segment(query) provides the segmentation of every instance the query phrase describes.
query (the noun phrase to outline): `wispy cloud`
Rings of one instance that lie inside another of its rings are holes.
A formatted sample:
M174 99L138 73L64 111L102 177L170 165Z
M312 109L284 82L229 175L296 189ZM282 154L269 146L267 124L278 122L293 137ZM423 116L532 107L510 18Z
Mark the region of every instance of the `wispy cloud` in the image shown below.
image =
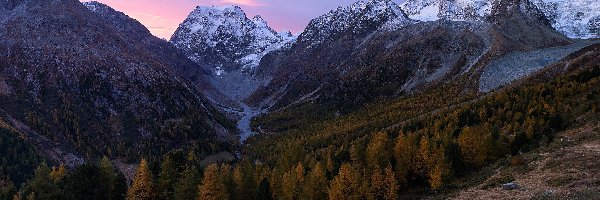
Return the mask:
M247 6L255 7L266 6L267 4L259 2L255 0L223 0L219 1L222 3L226 3L237 4Z
M142 18L150 19L154 21L163 22L164 22L168 21L161 16L143 12L129 12L133 14L131 15L137 16L144 17Z

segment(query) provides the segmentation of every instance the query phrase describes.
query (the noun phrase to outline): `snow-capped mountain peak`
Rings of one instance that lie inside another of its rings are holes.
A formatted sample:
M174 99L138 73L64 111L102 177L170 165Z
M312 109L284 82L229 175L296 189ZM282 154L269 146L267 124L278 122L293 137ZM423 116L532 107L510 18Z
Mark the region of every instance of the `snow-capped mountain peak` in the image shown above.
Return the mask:
M300 40L309 40L314 43L320 43L329 38L346 31L352 31L360 35L360 34L382 29L389 30L393 30L404 26L413 23L406 15L399 6L390 0L371 0L367 1L359 1L347 7L340 7L311 21L308 26L300 37Z
M201 64L214 66L220 70L230 71L242 68L252 68L256 66L264 54L285 43L289 42L287 39L282 37L270 27L266 21L259 15L249 19L241 8L237 6L226 6L222 7L212 6L208 7L200 6L195 9L179 27L171 39L171 42L180 49L193 60Z

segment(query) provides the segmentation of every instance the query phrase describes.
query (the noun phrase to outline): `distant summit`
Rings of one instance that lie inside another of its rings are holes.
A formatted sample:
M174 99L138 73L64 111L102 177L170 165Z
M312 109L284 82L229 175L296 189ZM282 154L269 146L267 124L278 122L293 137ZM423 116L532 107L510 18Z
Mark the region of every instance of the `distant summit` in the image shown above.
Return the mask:
M200 64L214 66L216 74L219 70L230 71L242 68L245 70L254 68L258 63L264 54L279 48L284 44L293 41L293 38L282 36L272 29L261 16L255 16L250 20L239 6L228 6L220 7L214 6L208 7L200 6L190 13L186 20L181 24L172 37L170 41L190 58Z
M351 31L358 35L368 33L378 29L388 29L393 30L404 26L413 23L399 7L392 0L372 0L368 1L359 1L347 7L340 7L330 12L315 19L311 20L304 32L299 37L299 42L306 42L319 43L336 36L346 31Z

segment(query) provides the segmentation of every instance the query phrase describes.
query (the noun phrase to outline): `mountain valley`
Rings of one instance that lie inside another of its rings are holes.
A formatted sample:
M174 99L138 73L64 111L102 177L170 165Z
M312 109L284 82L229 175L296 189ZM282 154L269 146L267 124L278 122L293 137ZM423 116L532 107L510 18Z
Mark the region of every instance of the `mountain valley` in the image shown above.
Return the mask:
M72 0L0 0L0 156L0 199L377 199L511 198L592 199L600 195L597 183L583 175L600 171L584 154L597 157L600 81L600 2L593 0L408 0L399 5L391 0L363 0L339 7L311 20L302 32L277 31L259 15L249 18L240 6L197 6L178 27L168 41L154 36L143 24L103 3ZM584 166L569 174L556 161ZM502 189L511 183L526 190Z

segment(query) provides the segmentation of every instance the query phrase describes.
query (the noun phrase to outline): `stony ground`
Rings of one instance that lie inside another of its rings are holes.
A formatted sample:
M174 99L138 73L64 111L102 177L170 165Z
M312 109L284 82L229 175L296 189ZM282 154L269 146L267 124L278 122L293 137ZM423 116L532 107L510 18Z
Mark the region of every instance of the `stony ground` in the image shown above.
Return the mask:
M479 81L479 89L483 92L488 92L504 85L510 84L511 82L532 74L542 69L547 66L560 60L568 55L585 47L600 42L597 40L582 40L574 42L574 44L537 50L526 52L517 52L509 54L501 58L491 62L484 70Z
M585 125L579 128L560 133L554 142L536 152L524 154L525 165L512 165L502 166L492 171L492 175L487 178L481 183L458 192L452 199L571 199L600 199L600 123ZM518 189L508 190L502 189L501 185L512 181L518 185Z

